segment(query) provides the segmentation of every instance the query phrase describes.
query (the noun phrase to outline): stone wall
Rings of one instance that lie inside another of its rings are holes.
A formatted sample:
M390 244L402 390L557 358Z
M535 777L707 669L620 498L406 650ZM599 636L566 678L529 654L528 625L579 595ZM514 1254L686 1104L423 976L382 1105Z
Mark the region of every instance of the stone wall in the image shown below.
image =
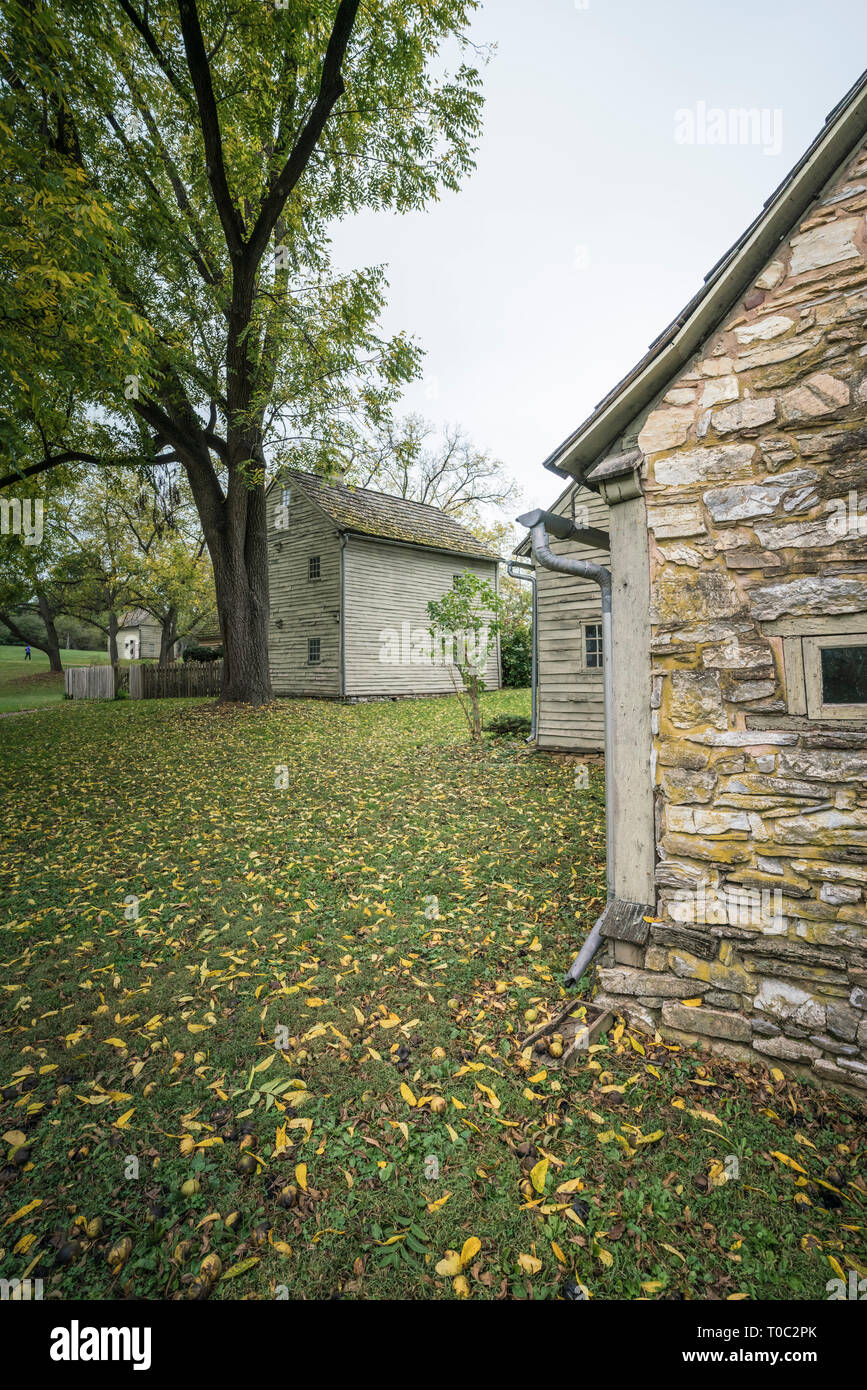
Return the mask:
M867 154L862 149L777 252L733 311L625 441L639 443L649 528L653 671L652 695L657 831L657 916L645 946L614 942L601 973L604 997L636 1023L745 1057L806 1069L819 1079L867 1089L867 721L824 721L793 712L793 674L784 664L783 620L848 615L849 632L867 630ZM853 493L863 515L861 536L852 513ZM848 514L848 528L828 522Z

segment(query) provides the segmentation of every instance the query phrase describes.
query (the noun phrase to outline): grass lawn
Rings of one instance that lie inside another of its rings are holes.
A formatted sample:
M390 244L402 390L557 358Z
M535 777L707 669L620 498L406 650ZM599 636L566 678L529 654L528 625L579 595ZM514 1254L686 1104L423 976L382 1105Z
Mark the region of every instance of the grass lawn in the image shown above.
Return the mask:
M447 1299L558 1298L577 1282L595 1299L710 1298L822 1299L838 1267L864 1272L864 1115L856 1101L616 1028L574 1073L519 1048L527 1010L557 1007L561 974L599 910L604 889L602 771L578 792L570 759L529 753L522 743L491 744L471 759L454 699L349 706L289 700L263 711L222 710L208 701L65 703L15 722L3 756L4 901L0 934L4 1020L0 1034L0 1126L8 1156L0 1174L0 1277L42 1276L47 1298L251 1296ZM486 696L488 713L527 711L526 691Z
M61 702L64 694L64 677L51 672L47 655L33 647L31 661L24 660L24 646L0 646L0 713L33 708ZM107 651L64 650L61 654L63 666L106 664L108 660Z

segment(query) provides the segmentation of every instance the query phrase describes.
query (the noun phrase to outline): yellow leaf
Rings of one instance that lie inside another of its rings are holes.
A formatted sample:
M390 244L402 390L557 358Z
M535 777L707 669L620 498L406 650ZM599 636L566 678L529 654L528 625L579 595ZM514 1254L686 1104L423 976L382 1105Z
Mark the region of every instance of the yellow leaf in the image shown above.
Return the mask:
M124 1040L117 1038L109 1038L105 1039L105 1044L124 1049L128 1048Z
M409 1086L403 1081L400 1086L400 1093L406 1103L412 1107L416 1107L417 1103L415 1096Z
M437 1263L436 1268L437 1274L446 1277L454 1277L460 1274L462 1268L461 1257L457 1251L447 1250L444 1258Z
M476 1237L470 1237L465 1242L462 1248L460 1259L462 1267L466 1266L475 1256L481 1248L481 1241Z
M567 1263L566 1257L562 1249L556 1241L552 1241L551 1244L552 1250L558 1262L564 1265Z
M530 1172L530 1179L535 1190L541 1195L544 1191L549 1164L548 1159L543 1158L534 1166Z
M43 1199L35 1199L28 1204L20 1208L5 1220L4 1225L11 1224L27 1215L34 1210L43 1204Z
M702 997L680 1000L681 1004L687 1007L700 1007L702 1003Z
M595 1254L606 1268L610 1268L613 1264L614 1258L610 1251L606 1250L601 1247L597 1246L595 1250Z
M298 1185L303 1191L307 1192L307 1174L308 1172L306 1163L300 1163L296 1166L295 1173L296 1181Z
M459 1275L453 1281L453 1289L456 1295L461 1298L468 1298L470 1294L470 1286L465 1276Z
M542 1261L530 1255L521 1253L518 1257L518 1263L523 1272L529 1275L536 1275L542 1268Z
M116 1128L124 1128L128 1123L134 1113L134 1107L128 1110L115 1121Z
M771 1156L775 1158L786 1166L790 1167L800 1173L806 1175L806 1170L794 1160L783 1153L778 1151L771 1151Z

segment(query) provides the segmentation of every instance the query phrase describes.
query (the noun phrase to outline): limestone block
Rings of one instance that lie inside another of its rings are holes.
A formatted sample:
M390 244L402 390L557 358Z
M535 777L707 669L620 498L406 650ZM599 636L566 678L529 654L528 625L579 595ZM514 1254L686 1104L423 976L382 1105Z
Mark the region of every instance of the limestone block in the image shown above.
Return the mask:
M754 1038L752 1045L757 1052L786 1061L815 1060L822 1056L821 1050L807 1041L778 1036L770 1038Z
M780 399L780 419L786 423L826 415L847 406L850 400L850 389L847 383L827 373L816 373L782 395Z
M674 671L671 676L669 682L668 717L675 727L690 728L696 725L710 724L717 729L726 729L727 719L720 692L719 677L712 672L694 671Z
M834 905L842 905L855 903L859 901L861 896L860 889L837 883L823 883L820 890L820 898L823 902Z
M825 1008L811 994L785 979L764 979L753 1001L756 1011L770 1014L777 1022L784 1023L789 1020L800 1027L814 1031L825 1029Z
M659 505L649 504L647 510L648 525L658 540L679 538L698 535L706 533L706 526L700 504Z
M753 587L750 592L750 606L753 616L761 620L775 619L785 615L814 617L842 613L862 612L867 610L867 580L822 574L805 576Z
M792 237L792 253L790 265L790 275L795 276L830 265L859 257L860 253L855 243L855 237L859 227L863 225L863 217L841 218Z
M735 328L734 334L740 344L747 345L755 341L763 341L776 338L785 333L794 326L794 321L784 315L772 315Z
M751 1030L748 1021L739 1014L710 1009L704 1006L696 1007L685 1006L677 1001L669 1001L662 1006L662 1023L680 1030L706 1036L727 1039L734 1042L749 1042L751 1035Z
M684 994L684 985L682 980L655 972L640 970L625 966L615 966L610 968L602 968L599 973L602 990L606 993L630 996L646 996L668 998L681 998Z
M726 402L737 400L739 393L739 384L737 376L733 375L714 378L706 382L701 395L700 403L701 409L707 409Z
M669 408L654 410L648 417L638 436L638 447L646 457L659 452L675 448L685 442L695 415L691 409Z
M662 460L657 460L654 466L654 477L656 482L663 485L678 486L749 476L752 471L755 448L753 444L737 444L733 443L682 451Z
M796 505L813 506L816 496L814 485L818 478L818 470L810 468L790 470L770 481L710 489L704 495L704 501L715 520L725 522L744 520L771 515L781 504L794 503L786 510L794 510Z
M758 428L772 421L776 415L776 404L772 397L745 399L724 407L713 414L710 420L717 432L721 434Z
M834 1001L827 1004L826 1009L826 1021L829 1032L838 1038L851 1042L856 1038L859 1026L863 1020L860 1012L849 1007L844 1003Z

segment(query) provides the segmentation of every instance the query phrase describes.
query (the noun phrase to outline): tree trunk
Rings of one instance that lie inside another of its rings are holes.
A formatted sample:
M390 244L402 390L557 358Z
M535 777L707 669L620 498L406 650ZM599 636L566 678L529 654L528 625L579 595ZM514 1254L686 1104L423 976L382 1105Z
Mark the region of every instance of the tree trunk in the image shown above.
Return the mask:
M109 648L110 663L113 667L117 667L119 658L118 653L117 641L118 623L116 613L111 610L108 615L108 626Z
M45 594L37 589L36 594L39 612L44 624L46 633L46 642L42 649L46 652L49 658L50 670L54 673L62 673L63 669L60 653L60 644L54 620L54 612Z
M266 509L263 483L250 488L239 478L234 485L246 493L237 509L242 515L233 516L231 490L226 511L235 524L224 531L224 545L211 552L224 653L221 699L260 705L272 699L268 645L269 609L267 562Z
M161 625L161 637L159 663L159 667L162 668L170 664L174 658L174 646L177 640L177 609L173 607L168 610L167 615Z
M250 479L252 459L261 479L265 473L260 429L253 426L244 431L229 430L227 491L224 498L210 481L211 463L189 451L185 465L213 566L218 613L224 652L220 700L260 705L272 701L269 655L269 603L265 485Z

